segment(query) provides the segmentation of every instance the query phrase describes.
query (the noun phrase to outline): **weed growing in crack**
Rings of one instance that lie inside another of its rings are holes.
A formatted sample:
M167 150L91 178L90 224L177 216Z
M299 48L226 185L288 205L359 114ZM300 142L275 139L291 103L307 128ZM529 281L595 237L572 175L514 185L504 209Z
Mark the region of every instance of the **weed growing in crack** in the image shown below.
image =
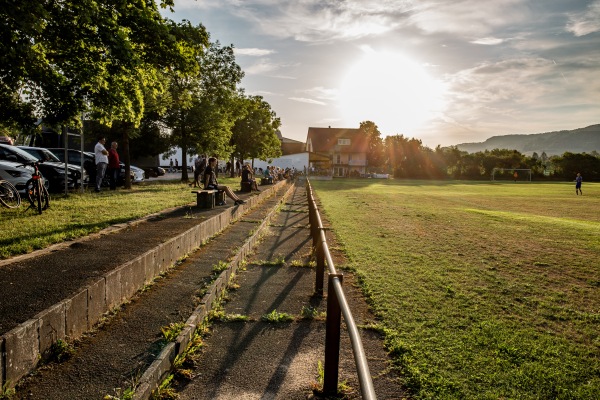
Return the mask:
M52 344L49 350L49 361L60 363L69 359L75 354L75 350L72 345L60 339Z
M286 261L285 260L285 256L283 255L277 255L274 260L269 261L263 260L252 262L251 263L251 264L256 265L268 267L284 266Z
M321 320L325 318L326 314L325 312L319 312L317 308L310 306L303 306L301 310L300 317L300 319L305 320Z
M245 322L249 321L249 317L245 315L239 314L229 314L224 312L226 311L222 310L218 310L220 311L211 314L211 321L228 322Z
M293 316L287 313L279 313L275 308L274 310L267 314L262 315L261 317L261 321L271 323L283 323L290 322L294 320Z
M164 337L167 342L174 342L185 326L185 322L180 322L176 323L171 323L167 326L165 326L161 327L161 333L162 331Z
M215 265L213 266L212 270L212 274L216 275L227 269L229 265L225 262L224 261L220 261Z
M160 385L157 389L153 392L152 397L153 400L165 400L178 399L178 395L176 391L172 386L172 381L175 375L170 374Z
M9 383L11 382L7 382L1 387L0 388L0 400L10 400L16 393L15 389L9 388Z
M302 260L293 260L290 264L290 266L294 267L305 268L315 268L316 266L316 262L314 261L303 262Z

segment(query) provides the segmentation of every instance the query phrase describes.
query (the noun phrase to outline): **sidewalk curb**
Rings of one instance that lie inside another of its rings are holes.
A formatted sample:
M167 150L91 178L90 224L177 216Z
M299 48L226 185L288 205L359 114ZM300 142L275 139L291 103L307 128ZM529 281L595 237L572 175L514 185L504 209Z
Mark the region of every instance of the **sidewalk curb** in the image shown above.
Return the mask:
M133 400L146 400L151 398L152 393L170 373L175 359L186 351L195 331L204 320L212 309L214 301L218 299L226 288L232 275L236 273L246 256L257 243L263 231L278 208L288 198L295 188L296 184L292 184L275 207L271 210L257 228L255 233L246 240L237 253L229 263L228 266L210 286L208 291L187 321L185 327L174 342L169 343L161 352L157 358L148 368L142 376L133 396Z

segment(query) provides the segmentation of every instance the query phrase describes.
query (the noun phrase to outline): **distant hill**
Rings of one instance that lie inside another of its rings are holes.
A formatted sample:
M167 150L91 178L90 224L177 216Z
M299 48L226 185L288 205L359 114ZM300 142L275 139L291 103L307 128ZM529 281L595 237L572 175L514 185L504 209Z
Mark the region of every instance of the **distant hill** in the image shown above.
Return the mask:
M540 154L545 151L548 156L555 155L561 155L567 151L575 153L590 153L594 150L600 152L600 123L583 128L535 134L521 135L516 134L491 137L484 142L474 143L464 143L456 145L458 149L472 153L488 150L499 149L505 149L516 150L526 155L530 155L534 152Z

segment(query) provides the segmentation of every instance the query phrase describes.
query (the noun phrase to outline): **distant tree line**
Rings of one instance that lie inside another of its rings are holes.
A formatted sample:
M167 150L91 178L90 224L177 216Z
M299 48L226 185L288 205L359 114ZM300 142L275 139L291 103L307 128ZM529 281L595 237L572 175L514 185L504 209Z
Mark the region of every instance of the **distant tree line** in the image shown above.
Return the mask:
M182 180L187 180L186 155L204 153L224 158L232 156L263 158L279 156L281 150L275 134L281 122L269 105L259 96L247 96L239 86L244 74L235 61L233 46L223 46L210 40L210 36L203 25L193 26L188 20L178 23L162 17L156 0L130 1L102 0L38 0L32 1L6 0L0 12L0 100L0 131L15 138L19 134L42 135L41 124L67 136L66 131L85 127L86 136L104 135L121 143L120 149L128 169L131 154L148 156L160 154L173 146L179 146L184 154ZM160 0L160 7L174 7L174 0Z
M490 178L495 167L504 171L495 176L502 178L502 173L507 178L512 178L514 169L531 169L533 179L560 179L573 180L577 172L581 173L586 180L600 180L600 155L596 150L589 153L574 153L566 152L560 156L547 156L545 152L540 155L533 153L530 157L515 150L503 149L486 150L474 153L459 150L456 146L430 148L424 145L421 140L400 135L388 136L382 139L377 127L371 120L360 123L360 128L369 137L369 147L367 158L369 169L373 171L390 173L397 178L420 179L472 179L486 180Z

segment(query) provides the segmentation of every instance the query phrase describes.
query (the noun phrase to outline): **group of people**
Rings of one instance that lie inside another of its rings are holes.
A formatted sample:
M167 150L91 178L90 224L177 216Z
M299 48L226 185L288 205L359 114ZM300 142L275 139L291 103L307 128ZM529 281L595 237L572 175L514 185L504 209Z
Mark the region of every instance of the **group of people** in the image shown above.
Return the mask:
M96 173L95 192L100 192L102 183L106 174L108 174L110 185L110 190L116 190L117 181L120 171L120 160L117 151L118 145L116 141L112 142L108 150L105 148L106 138L100 135L94 149L96 168ZM237 204L247 203L238 197L229 187L218 183L216 171L217 171L217 159L214 157L207 158L203 155L198 157L194 161L194 179L190 186L197 187L201 187L200 178L202 176L202 185L204 189L212 189L222 191ZM281 180L293 177L293 170L289 168L285 169L273 166L267 166L265 170L259 169L259 173L262 172L264 178L268 179L269 183L274 183ZM240 168L241 181L250 184L251 190L260 191L256 178L254 177L255 172L248 162ZM173 165L172 158L169 165ZM241 164L238 162L237 167Z
M99 137L94 149L96 169L96 173L95 192L100 192L102 183L107 173L109 178L109 184L110 190L116 190L117 182L121 167L120 166L120 161L117 149L118 145L116 141L112 142L110 147L108 150L105 148L106 138L103 136Z

